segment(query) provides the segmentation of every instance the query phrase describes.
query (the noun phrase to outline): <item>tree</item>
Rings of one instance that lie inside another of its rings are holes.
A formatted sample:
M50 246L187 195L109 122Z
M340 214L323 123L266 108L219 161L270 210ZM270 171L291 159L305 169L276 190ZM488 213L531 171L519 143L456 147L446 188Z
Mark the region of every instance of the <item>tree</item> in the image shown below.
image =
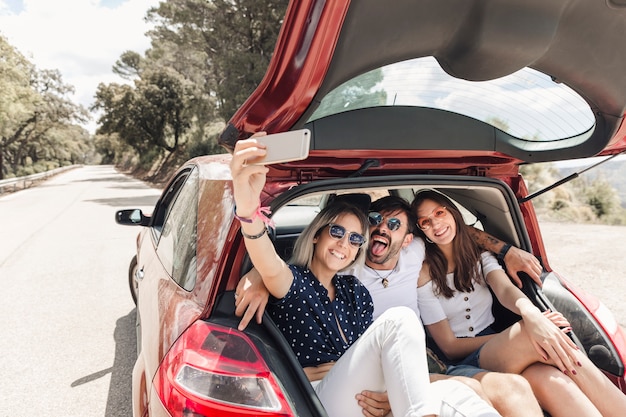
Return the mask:
M148 11L146 19L154 24L154 29L148 33L151 39L151 47L143 57L132 51L125 51L113 67L114 72L131 82L127 85L113 84L99 86L92 110L103 110L97 135L115 135L115 139L132 146L138 153L156 155L152 150L156 146L168 152L168 158L175 151L180 154L184 151L193 156L200 152L214 152L221 149L216 146L215 138L230 117L260 82L268 66L287 5L289 0L166 0Z
M119 60L117 60L112 69L113 73L118 74L121 78L129 80L134 79L139 77L142 70L142 61L143 59L139 53L132 51L125 51L121 56Z
M73 92L73 87L64 83L58 70L38 70L2 37L0 37L0 97L0 179L7 174L14 174L20 170L41 160L52 165L60 165L63 161L45 151L43 144L50 139L48 135L55 130L62 130L88 119L88 115L85 109L73 103L67 96Z
M247 98L260 82L268 66L287 5L289 0L169 0L148 11L147 19L155 24L155 29L148 33L152 40L152 48L147 52L146 64L171 67L197 89L192 96L194 100L189 104L196 109L193 114L199 123L213 123L217 117L225 122Z
M31 118L36 98L36 94L31 85L31 75L34 70L33 65L0 35L0 91L3 91L0 95L0 179L2 179L8 171L4 164L8 150L20 137L22 132L28 124Z
M159 148L170 153L176 152L185 131L191 125L185 108L186 94L182 81L171 71L164 70L147 72L143 78L135 81L135 87L127 85L113 84L107 85L99 84L96 94L96 100L91 109L96 110L103 110L103 114L99 120L100 126L96 132L101 135L116 135L121 140L141 152L154 148Z
M383 80L383 73L380 68L364 74L349 81L341 85L327 95L314 113L313 118L320 118L328 115L351 110L385 104L387 100L387 92L380 88L380 84Z

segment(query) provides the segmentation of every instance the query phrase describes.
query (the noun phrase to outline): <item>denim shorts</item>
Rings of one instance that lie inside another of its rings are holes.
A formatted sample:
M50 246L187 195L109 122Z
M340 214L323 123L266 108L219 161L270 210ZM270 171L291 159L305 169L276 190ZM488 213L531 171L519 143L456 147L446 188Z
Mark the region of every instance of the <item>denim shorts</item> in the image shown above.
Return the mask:
M447 369L446 374L460 376L473 377L477 374L483 372L488 372L487 370L480 368L480 355L483 345L465 358L463 360L447 365ZM479 336L492 334L496 333L490 326L479 333Z
M475 351L463 360L455 365L448 365L446 373L448 375L472 377L479 373L487 371L479 367L479 362L480 352L483 346Z

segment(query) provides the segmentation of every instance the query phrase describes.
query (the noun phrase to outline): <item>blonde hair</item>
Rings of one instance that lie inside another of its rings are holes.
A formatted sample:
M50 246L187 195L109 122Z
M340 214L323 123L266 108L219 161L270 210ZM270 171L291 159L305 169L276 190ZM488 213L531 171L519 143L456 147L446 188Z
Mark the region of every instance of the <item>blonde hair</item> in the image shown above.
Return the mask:
M350 263L346 268L348 268L356 263L363 263L368 244L367 239L369 228L369 223L366 214L360 209L354 205L343 201L339 201L330 204L320 211L320 212L303 231L299 236L294 245L294 249L291 257L289 263L295 265L309 268L314 255L314 238L318 237L324 228L330 224L335 222L340 215L347 214L351 214L356 216L361 224L361 233L365 239L364 243L358 250L355 260Z

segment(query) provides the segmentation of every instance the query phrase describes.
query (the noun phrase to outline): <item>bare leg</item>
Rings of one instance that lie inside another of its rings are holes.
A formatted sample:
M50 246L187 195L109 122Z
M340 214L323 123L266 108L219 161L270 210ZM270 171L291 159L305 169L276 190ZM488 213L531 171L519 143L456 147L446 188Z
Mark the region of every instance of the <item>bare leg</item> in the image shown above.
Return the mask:
M479 397L489 405L493 406L489 397L485 392L480 382L476 379L464 376L454 376L442 374L430 374L431 383L436 381L449 379L458 381L466 385L476 392Z
M482 348L480 358L480 367L493 371L515 373L519 374L532 364L544 362L535 350L519 322L512 326L489 340ZM582 365L573 370L569 370L567 374L594 405L604 417L623 417L626 406L626 395L619 390L582 352L576 352L576 358Z
M522 376L528 380L539 403L543 409L549 412L552 417L569 417L573 416L582 417L602 417L600 412L574 382L573 380L556 368L550 365L542 364L534 364L522 372Z
M534 395L530 385L522 376L516 374L493 372L482 372L475 375L474 378L479 381L483 390L496 410L504 417L541 417L544 415L538 402Z

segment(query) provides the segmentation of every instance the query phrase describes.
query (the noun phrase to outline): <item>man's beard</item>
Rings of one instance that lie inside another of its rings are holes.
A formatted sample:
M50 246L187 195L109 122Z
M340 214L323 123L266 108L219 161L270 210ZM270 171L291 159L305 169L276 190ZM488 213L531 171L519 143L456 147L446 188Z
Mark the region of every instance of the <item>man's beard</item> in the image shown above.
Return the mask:
M390 243L386 250L386 254L382 259L374 255L368 250L367 255L367 260L373 264L382 265L386 263L393 258L397 256L402 247L402 242L394 242L390 241ZM386 237L390 240L386 235Z

